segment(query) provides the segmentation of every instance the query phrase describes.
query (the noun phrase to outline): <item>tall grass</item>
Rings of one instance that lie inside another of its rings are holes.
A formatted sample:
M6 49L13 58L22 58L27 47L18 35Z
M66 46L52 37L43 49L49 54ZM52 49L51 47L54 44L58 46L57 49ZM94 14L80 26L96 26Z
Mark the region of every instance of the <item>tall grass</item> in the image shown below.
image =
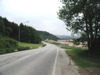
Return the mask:
M75 65L79 65L78 66L83 68L92 67L100 67L100 56L94 55L95 56L90 56L88 52L88 50L84 50L80 48L72 47L62 47L66 49L72 49L70 50L66 50L66 53L70 55L71 55L72 60L77 64Z

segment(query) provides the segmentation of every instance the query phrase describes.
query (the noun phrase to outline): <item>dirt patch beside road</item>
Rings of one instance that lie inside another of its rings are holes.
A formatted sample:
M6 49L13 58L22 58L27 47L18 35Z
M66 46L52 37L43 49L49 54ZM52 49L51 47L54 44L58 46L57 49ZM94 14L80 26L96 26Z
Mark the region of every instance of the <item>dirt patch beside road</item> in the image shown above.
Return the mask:
M81 74L82 75L100 75L100 68L80 68L79 71Z

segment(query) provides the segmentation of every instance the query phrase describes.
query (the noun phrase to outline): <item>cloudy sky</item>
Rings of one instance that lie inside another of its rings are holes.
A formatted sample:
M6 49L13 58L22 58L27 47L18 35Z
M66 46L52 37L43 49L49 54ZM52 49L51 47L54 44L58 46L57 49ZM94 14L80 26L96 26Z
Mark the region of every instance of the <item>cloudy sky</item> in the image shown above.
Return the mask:
M18 24L22 23L33 27L38 30L47 31L55 35L70 35L71 33L66 30L66 26L65 25L62 21L58 19L57 12L58 11L60 6L61 6L61 4L59 0L0 0L0 16L5 17L9 20L9 21L14 22ZM28 21L30 22L25 22Z

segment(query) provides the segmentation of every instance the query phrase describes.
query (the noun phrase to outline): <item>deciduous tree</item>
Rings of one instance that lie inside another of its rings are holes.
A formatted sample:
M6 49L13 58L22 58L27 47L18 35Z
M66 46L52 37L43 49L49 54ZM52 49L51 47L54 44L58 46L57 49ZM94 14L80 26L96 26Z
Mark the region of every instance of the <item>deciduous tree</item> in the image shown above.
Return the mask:
M87 37L88 43L89 52L92 54L95 53L99 53L100 55L100 52L97 48L100 46L95 43L99 43L100 42L99 37L100 39L100 33L99 35L100 31L100 1L98 0L61 0L61 1L63 4L62 9L61 7L58 13L59 18L63 21L64 21L67 27L67 29L71 30L73 33L85 33Z

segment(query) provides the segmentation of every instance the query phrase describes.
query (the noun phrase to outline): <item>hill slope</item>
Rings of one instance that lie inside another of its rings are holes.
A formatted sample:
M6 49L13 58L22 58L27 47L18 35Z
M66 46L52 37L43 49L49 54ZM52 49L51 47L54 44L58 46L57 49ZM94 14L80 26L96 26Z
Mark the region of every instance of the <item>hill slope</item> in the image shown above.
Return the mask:
M32 27L22 24L22 23L19 25L13 22L11 22L5 18L2 18L0 15L0 36L2 36L12 38L16 40L21 42L32 43L40 43L41 41L41 40L37 32L37 30L36 30Z
M46 40L47 39L51 40L55 40L55 41L59 39L59 38L54 35L49 33L45 31L38 31L38 33L40 36L42 40Z

